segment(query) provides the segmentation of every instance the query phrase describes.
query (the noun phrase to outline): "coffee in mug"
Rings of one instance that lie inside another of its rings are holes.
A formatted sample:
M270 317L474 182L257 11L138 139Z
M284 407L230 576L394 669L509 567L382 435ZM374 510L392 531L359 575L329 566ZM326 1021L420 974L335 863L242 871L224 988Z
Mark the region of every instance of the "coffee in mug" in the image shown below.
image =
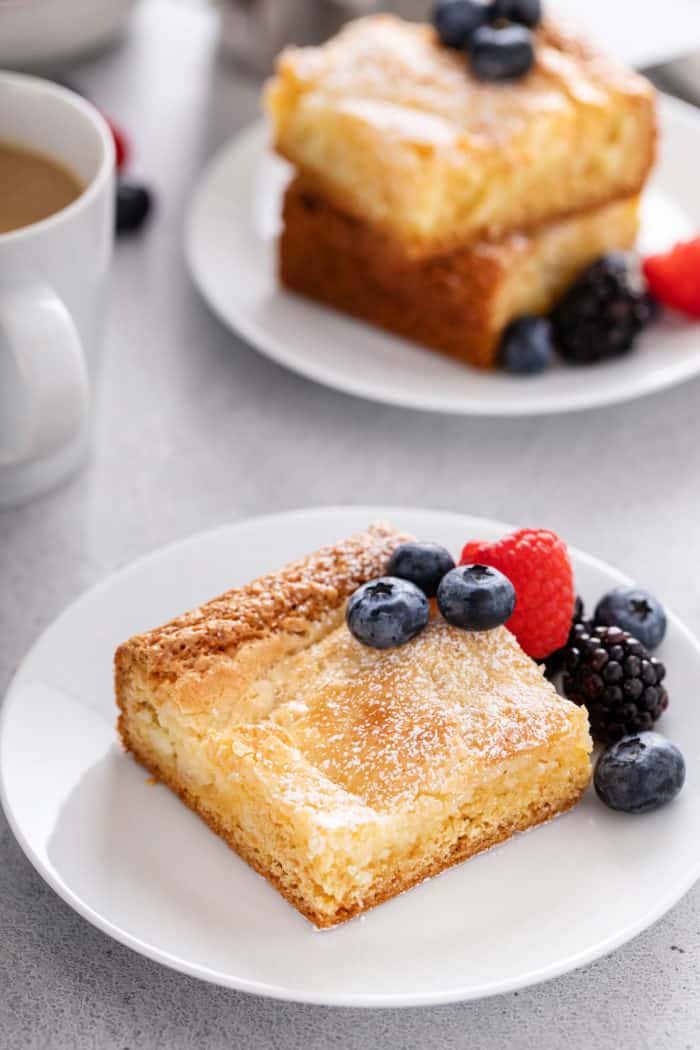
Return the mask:
M78 177L61 162L43 154L12 143L0 141L0 234L16 230L42 220L63 209L79 197L84 188Z

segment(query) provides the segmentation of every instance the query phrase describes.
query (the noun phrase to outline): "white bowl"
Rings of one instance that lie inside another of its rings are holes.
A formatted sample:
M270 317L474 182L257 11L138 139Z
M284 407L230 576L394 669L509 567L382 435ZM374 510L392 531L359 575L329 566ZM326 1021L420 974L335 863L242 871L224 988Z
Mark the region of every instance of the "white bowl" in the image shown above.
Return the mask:
M136 0L5 0L0 5L0 65L10 67L31 66L75 55L106 43L121 30Z

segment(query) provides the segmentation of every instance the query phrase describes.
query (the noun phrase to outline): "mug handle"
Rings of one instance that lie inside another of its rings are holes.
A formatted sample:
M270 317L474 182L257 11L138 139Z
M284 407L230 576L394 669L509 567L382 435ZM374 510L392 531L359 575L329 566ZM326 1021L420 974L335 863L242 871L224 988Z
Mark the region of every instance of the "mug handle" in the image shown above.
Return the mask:
M28 424L18 443L12 448L0 448L0 466L13 466L39 459L57 450L78 434L87 416L89 400L89 387L85 358L77 330L65 305L52 289L41 283L0 288L0 332L9 351L13 355L28 404Z

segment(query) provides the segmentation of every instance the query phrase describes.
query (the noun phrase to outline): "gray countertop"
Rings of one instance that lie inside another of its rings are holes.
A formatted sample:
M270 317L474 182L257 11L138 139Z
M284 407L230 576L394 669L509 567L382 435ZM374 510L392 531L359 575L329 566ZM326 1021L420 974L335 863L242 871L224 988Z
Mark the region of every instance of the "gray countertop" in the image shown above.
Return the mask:
M617 565L658 593L695 629L700 629L700 592L694 576L700 560L700 382L624 406L559 418L495 421L431 416L363 402L315 386L280 369L235 339L207 310L190 284L182 255L182 222L186 202L201 167L216 148L256 113L258 86L218 59L213 12L192 3L151 0L140 9L128 39L119 47L63 71L131 132L136 167L157 189L158 209L147 233L117 246L110 313L96 390L96 435L91 463L69 484L31 505L0 515L1 605L0 690L35 636L82 590L136 556L175 538L222 522L292 507L343 502L424 505L554 528L571 542ZM114 1050L245 1047L290 1048L453 1047L586 1050L619 1047L696 1050L700 1042L700 885L665 918L607 959L548 984L483 1002L402 1012L325 1009L266 1001L202 984L156 965L111 941L72 912L35 874L0 817L0 1045L12 1050L55 1048Z

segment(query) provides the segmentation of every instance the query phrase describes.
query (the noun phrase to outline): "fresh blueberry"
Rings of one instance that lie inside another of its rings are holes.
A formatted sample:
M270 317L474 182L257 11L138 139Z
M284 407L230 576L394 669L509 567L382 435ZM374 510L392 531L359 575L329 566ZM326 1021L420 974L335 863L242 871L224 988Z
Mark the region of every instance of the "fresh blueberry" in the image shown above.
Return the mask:
M393 553L387 565L387 574L396 577L410 581L420 588L427 597L435 597L441 579L456 566L450 552L436 543L410 542L399 545Z
M498 16L533 29L542 21L542 5L541 0L496 0Z
M483 26L475 30L470 39L468 47L473 74L484 81L502 81L515 79L523 76L530 71L534 62L534 44L531 32L523 26L513 24L501 27Z
M610 591L603 596L595 609L594 621L597 626L617 626L628 632L638 639L647 649L652 650L660 644L666 633L667 621L664 609L655 597L648 592L637 588L625 588L621 587Z
M445 619L452 625L473 631L483 631L492 629L506 622L513 613L516 600L515 590L509 579L495 568L482 565L458 566L444 576L438 588L437 600L440 611Z
M348 603L346 617L348 628L356 639L366 645L378 649L395 648L405 644L420 633L428 622L430 614L429 603L424 593L411 582L390 576L386 576L366 583L354 592Z
M500 359L503 366L509 372L524 375L538 374L548 368L552 363L554 352L550 322L544 318L529 315L525 315L512 322L504 332L500 349Z
M487 24L492 20L494 12L494 6L492 2L480 2L480 0L438 0L433 9L433 22L442 43L450 47L460 49L465 48L473 32L479 27Z
M116 230L118 234L136 231L141 227L151 210L152 200L150 191L143 185L120 180L117 185L116 208Z
M681 752L660 734L649 731L625 737L607 749L600 758L595 769L594 784L596 792L601 800L611 808L630 813L644 813L655 809L673 800L678 794L683 786L685 778L685 763Z

